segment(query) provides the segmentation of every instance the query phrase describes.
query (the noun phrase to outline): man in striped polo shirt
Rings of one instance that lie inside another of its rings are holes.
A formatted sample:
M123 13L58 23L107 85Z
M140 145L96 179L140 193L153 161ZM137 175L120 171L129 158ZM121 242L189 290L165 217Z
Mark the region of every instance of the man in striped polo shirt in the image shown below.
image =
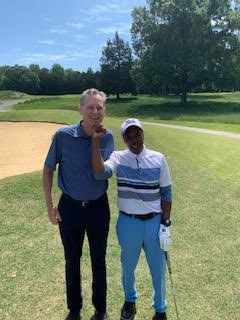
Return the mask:
M117 177L119 215L116 227L118 239L121 249L122 281L125 297L125 301L121 311L121 320L132 320L136 312L135 300L137 299L137 292L135 278L135 271L142 247L143 249L149 266L152 279L153 289L153 301L152 305L155 311L153 320L163 319L167 320L166 311L167 307L166 298L166 268L165 251L169 251L170 239L170 233L169 228L171 223L170 216L172 199L171 184L171 179L167 163L163 154L146 148L144 144L144 134L142 125L138 119L131 118L126 120L121 126L121 134L128 149L121 151L116 151L112 153L109 159L104 162L101 156L100 149L100 140L105 134L105 129L100 126L96 126L92 138L92 162L95 175L95 178L99 180L109 178L115 173Z

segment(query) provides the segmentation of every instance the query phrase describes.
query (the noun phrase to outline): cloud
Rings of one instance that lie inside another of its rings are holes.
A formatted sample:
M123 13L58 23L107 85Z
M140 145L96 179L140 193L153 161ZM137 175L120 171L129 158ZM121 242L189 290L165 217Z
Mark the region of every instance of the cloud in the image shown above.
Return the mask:
M96 5L95 7L91 8L88 10L88 14L93 15L98 15L104 13L115 12L117 12L115 11L119 9L119 6L114 4L108 4L104 5Z
M97 28L96 31L97 34L115 34L116 30L117 29L113 26L109 26L111 27L107 27Z
M87 57L85 58L94 58L98 56L98 53L95 47L94 49L90 49L82 50L78 52L76 51L69 53L69 57L72 57L74 59L83 58Z
M64 34L68 33L68 30L61 28L57 27L53 27L48 31L51 33L60 34Z
M51 62L58 63L72 61L77 61L81 58L94 58L98 57L99 53L97 52L96 48L92 49L88 49L79 51L73 50L68 51L63 54L61 53L52 54L50 53L25 53L21 59L20 60L24 65L28 65L34 63L45 64Z
M66 56L66 54L56 54L38 53L25 53L22 59L21 59L24 64L39 63L43 63L55 61L61 61L65 60Z
M120 15L125 14L129 15L129 14L133 8L131 4L130 5L128 1L118 1L118 4L111 3L105 4L107 5L101 6L98 5L95 7L96 13L99 9L99 13L110 13L112 12L117 15L117 14ZM104 8L101 8L102 7Z
M98 4L88 9L81 10L82 14L81 22L78 22L79 19L73 19L76 21L67 23L63 26L53 26L48 32L61 35L67 34L71 34L73 32L73 28L78 30L88 28L88 23L94 21L95 23L99 23L99 27L94 31L98 34L109 35L114 35L116 31L121 35L129 35L130 29L130 24L128 23L117 22L118 18L116 17L121 14L125 14L128 15L132 8L129 5L128 1L124 1L115 3L113 2L106 2L104 5ZM80 34L74 37L79 39L86 37ZM105 25L109 25L106 28ZM102 22L102 26L100 25Z
M37 43L42 44L50 45L54 45L55 43L55 41L51 40L38 40Z
M110 18L106 18L106 14L107 15L111 17L110 13L111 14L118 15L122 14L126 14L128 15L132 8L130 6L129 8L129 3L126 1L124 1L119 4L111 2L107 3L106 3L103 5L97 5L93 7L83 11L85 16L89 17L98 19L97 20L97 21L109 19Z
M118 32L119 36L124 35L128 35L130 31L130 24L128 23L118 23L116 24L108 27L104 27L98 28L96 29L96 33L101 34L101 33L106 34L115 34L116 30Z
M81 23L67 23L67 25L74 28L79 29L83 28L83 24Z
M83 34L77 34L73 36L76 38L79 39L84 39L87 37Z

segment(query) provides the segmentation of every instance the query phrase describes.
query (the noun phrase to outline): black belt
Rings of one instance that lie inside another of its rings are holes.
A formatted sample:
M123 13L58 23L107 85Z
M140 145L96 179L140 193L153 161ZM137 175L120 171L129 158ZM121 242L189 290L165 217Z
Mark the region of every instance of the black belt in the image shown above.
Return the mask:
M84 201L71 198L70 196L64 193L62 193L62 197L71 201L72 202L77 204L83 207L87 207L96 205L107 197L106 193L100 197L94 200L90 200Z
M145 214L131 214L121 211L120 212L129 217L136 218L142 220L148 220L156 216L157 215L161 213L159 212L152 212Z

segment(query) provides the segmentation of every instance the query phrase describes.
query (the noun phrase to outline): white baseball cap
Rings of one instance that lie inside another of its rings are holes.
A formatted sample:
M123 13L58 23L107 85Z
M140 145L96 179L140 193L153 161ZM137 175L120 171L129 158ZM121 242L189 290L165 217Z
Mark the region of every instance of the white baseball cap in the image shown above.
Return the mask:
M130 118L126 120L122 123L121 128L121 132L122 136L123 136L128 128L132 126L135 126L143 130L142 124L141 123L138 119L134 118Z

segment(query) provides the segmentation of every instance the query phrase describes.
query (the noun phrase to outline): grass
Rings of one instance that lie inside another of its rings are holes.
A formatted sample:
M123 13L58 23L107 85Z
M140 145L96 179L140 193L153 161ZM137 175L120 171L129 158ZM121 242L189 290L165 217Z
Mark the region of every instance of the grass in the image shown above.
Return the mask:
M9 90L0 90L0 101L3 100L22 99L20 98L29 98L30 96L24 93L20 92L13 91Z
M200 94L189 94L188 106L184 108L179 105L179 97L173 96L164 97L151 95L129 96L124 96L119 100L110 96L107 101L107 116L112 117L125 118L138 116L139 119L158 122L165 122L173 124L196 127L240 133L240 92L234 93ZM9 120L20 121L21 119L37 121L59 121L62 123L72 122L76 116L77 106L79 102L79 95L62 95L64 96L38 97L32 97L31 101L27 101L17 105L8 112L4 112L0 113L0 121L7 121Z
M181 320L208 320L227 319L236 320L240 318L239 303L239 260L240 240L239 236L240 180L239 140L145 125L145 142L148 147L161 151L166 155L172 175L174 200L172 214L173 226L171 227L172 243L170 251L174 284L176 290L177 302ZM47 217L41 186L41 171L0 180L0 203L1 219L0 223L1 269L1 284L0 319L30 319L33 315L36 320L55 320L64 319L66 312L63 253L57 228L50 224ZM112 216L108 244L107 258L108 278L108 309L112 320L119 319L119 310L123 302L123 295L120 280L119 248L116 237L115 226L117 218L116 193L116 178L111 178L109 188L109 196ZM137 304L138 311L135 320L151 319L153 312L151 305L151 281L145 260L142 253L137 270L137 285L139 293ZM82 263L84 304L82 319L87 320L94 313L91 301L91 280L89 255L87 241L85 241ZM69 114L69 121L76 122L79 115L73 110L51 108L50 110L36 109L15 110L16 115L20 111L19 121L29 114L28 120L34 120L38 112L50 120L62 122L65 116ZM124 148L123 143L119 135L119 127L124 116L120 110L120 118L112 114L105 121L107 127L111 128L115 136L117 149ZM168 280L167 296L169 305L168 320L176 319L170 284ZM59 192L55 182L54 187L55 198L57 202ZM51 105L55 98L48 101ZM132 109L130 104L126 110ZM19 106L25 108L28 104ZM144 120L149 120L148 115Z

